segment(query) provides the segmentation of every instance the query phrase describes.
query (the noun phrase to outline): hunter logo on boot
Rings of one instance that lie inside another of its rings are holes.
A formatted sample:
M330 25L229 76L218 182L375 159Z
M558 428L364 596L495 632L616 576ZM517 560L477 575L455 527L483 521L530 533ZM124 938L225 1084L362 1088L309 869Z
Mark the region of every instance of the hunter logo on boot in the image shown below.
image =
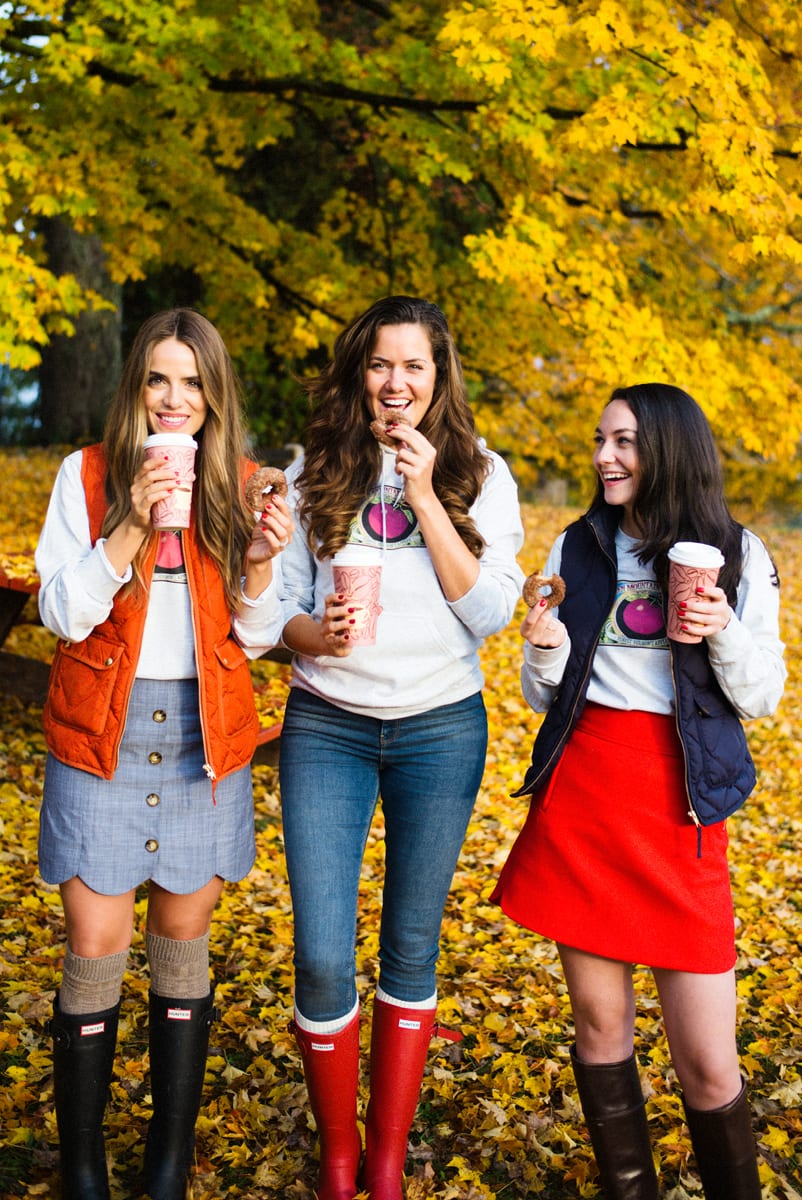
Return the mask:
M80 1026L80 1037L84 1037L102 1033L105 1031L106 1025L104 1021L94 1023Z
M191 1021L192 1017L192 1009L171 1007L167 1009L166 1016L166 1020L183 1021Z

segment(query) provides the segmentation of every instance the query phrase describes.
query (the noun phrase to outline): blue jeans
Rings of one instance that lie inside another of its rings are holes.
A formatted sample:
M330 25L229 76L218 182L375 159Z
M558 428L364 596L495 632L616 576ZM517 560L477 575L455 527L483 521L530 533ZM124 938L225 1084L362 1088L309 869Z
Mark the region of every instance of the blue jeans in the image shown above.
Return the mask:
M483 773L487 742L487 723L482 694L411 717L391 720L355 715L294 687L287 703L280 745L280 778L285 846L295 925L295 996L298 1009L310 1020L333 1020L350 1012L356 1001L355 970L357 900L363 854L377 802L381 794L386 832L385 875L379 949L381 987L394 998L414 1004L434 994L442 913Z

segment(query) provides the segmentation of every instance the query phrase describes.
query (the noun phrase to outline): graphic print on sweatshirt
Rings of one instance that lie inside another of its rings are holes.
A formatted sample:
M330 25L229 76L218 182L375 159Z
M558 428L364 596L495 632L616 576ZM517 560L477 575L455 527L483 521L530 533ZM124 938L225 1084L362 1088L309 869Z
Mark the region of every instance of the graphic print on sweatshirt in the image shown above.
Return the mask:
M668 642L660 588L654 580L618 580L615 599L599 638L599 645L648 649L668 649Z
M385 543L388 550L402 548L423 548L425 544L414 512L404 498L402 487L385 484L383 488L376 488L359 509L351 526L348 538L348 544L373 545L380 547Z
M154 573L154 579L162 582L175 583L186 585L187 581L186 569L183 556L183 549L180 531L162 531L159 535L156 563Z

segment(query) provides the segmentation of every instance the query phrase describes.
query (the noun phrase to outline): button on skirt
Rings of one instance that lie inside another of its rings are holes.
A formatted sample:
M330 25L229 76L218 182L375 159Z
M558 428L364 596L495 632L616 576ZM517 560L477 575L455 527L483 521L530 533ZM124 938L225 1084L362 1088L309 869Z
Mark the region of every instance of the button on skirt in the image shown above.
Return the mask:
M207 777L199 716L197 679L170 681L137 679L133 687L117 771L110 781L65 765L48 754L39 835L39 868L43 880L55 885L76 876L100 894L119 895L150 879L172 893L187 894L196 891L217 875L235 882L249 873L255 858L254 820L250 764L218 782L213 800L211 780Z

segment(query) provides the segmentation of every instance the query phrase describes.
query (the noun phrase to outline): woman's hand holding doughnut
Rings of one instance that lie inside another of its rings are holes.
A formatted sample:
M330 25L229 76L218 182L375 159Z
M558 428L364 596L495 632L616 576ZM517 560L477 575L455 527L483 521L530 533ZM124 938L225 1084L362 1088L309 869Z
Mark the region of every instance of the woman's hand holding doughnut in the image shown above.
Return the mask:
M390 448L396 448L397 444L388 434L389 429L400 426L411 427L411 422L404 412L385 412L369 423L370 430L379 443Z
M421 432L410 425L396 424L388 425L387 435L397 448L395 471L404 478L404 495L414 510L416 500L426 500L434 496L433 477L436 450Z
M277 468L269 467L263 467L256 470L249 478L246 484L245 493L247 504L257 518L267 506L273 496L286 497L288 490L286 479L283 471Z
M252 529L251 542L246 554L246 562L255 564L264 563L273 558L287 546L292 538L294 525L287 502L284 498L275 493L261 514L261 519Z
M283 471L270 467L263 467L254 472L247 481L245 487L246 502L258 523L254 527L245 562L252 564L264 564L283 550L292 538L293 522L285 498L289 489Z
M526 604L531 608L539 604L540 600L545 600L548 608L558 607L562 602L565 596L565 582L559 574L548 576L536 572L529 575L523 584L522 596ZM548 593L541 591L545 586L550 589Z
M532 573L525 581L522 593L529 610L521 626L521 635L532 645L543 648L556 648L562 645L567 635L567 631L563 623L553 616L551 610L559 605L565 597L565 583L559 575L545 576L539 573ZM544 595L540 589L547 586L551 589L549 595Z

